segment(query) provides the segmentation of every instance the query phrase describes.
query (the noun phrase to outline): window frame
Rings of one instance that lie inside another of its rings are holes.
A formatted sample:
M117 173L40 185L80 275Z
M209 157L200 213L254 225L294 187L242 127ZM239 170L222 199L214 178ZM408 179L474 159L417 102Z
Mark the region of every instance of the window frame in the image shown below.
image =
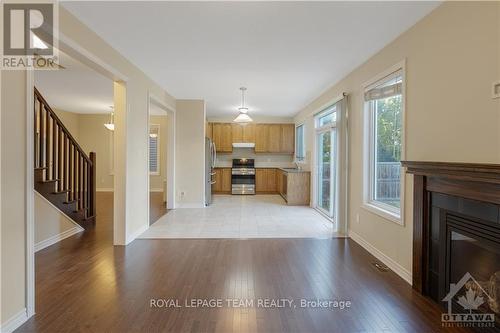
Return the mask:
M295 129L295 161L298 163L304 163L306 162L305 139L305 124L303 123L299 123L301 124L296 124ZM302 139L300 143L298 141L298 129L302 127ZM298 144L300 144L302 151L303 156L299 157L298 154Z
M401 102L401 161L405 160L406 156L406 120L405 116L406 106L406 76L405 61L403 60L375 77L363 85L363 95L364 123L364 154L363 167L364 171L363 192L363 208L382 217L387 220L394 222L400 225L404 226L405 214L405 175L403 167L400 167L400 205L399 209L379 201L373 199L373 195L375 172L374 168L375 148L375 115L372 101L364 101L364 92L391 80L397 72L401 72L402 81Z
M149 126L148 141L148 168L149 174L153 176L157 176L161 174L160 155L160 144L161 140L160 133L160 124L155 124L151 123ZM151 133L151 129L153 128L157 128L157 140L156 157L157 161L156 166L157 166L156 171L151 171L151 167L150 163L151 159L151 141L150 143L151 137L149 136Z

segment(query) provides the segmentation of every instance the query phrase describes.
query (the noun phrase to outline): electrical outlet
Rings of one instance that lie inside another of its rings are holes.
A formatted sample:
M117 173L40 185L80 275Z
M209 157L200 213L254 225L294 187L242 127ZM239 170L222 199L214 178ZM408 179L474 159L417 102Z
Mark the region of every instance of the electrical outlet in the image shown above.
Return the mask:
M359 213L357 214L356 215L356 221L359 225L360 221L360 217Z
M493 99L500 98L500 81L498 81L493 83L492 96Z

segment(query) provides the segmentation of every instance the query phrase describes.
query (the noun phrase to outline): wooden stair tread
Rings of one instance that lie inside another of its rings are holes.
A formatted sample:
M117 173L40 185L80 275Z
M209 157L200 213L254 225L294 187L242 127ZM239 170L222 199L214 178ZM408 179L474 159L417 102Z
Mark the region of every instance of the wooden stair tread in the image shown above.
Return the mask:
M61 191L55 191L51 193L53 194L66 194L70 192L70 190L63 190Z
M44 180L38 181L41 183L52 183L57 182L60 180L58 179L55 179L51 180Z
M38 167L34 168L34 170L45 170L49 168L47 167Z

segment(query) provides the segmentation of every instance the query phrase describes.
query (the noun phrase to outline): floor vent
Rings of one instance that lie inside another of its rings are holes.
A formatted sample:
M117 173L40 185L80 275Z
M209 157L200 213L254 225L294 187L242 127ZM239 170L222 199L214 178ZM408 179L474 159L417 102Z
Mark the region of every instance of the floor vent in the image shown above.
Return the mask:
M377 269L377 270L381 272L385 272L389 271L389 268L383 264L378 262L375 262L371 264Z

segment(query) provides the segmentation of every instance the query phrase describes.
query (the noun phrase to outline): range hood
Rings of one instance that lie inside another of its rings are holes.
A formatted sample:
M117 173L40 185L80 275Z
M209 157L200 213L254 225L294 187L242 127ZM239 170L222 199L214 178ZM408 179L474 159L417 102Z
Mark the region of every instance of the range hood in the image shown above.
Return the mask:
M253 148L255 147L255 143L234 143L231 145L235 148Z

